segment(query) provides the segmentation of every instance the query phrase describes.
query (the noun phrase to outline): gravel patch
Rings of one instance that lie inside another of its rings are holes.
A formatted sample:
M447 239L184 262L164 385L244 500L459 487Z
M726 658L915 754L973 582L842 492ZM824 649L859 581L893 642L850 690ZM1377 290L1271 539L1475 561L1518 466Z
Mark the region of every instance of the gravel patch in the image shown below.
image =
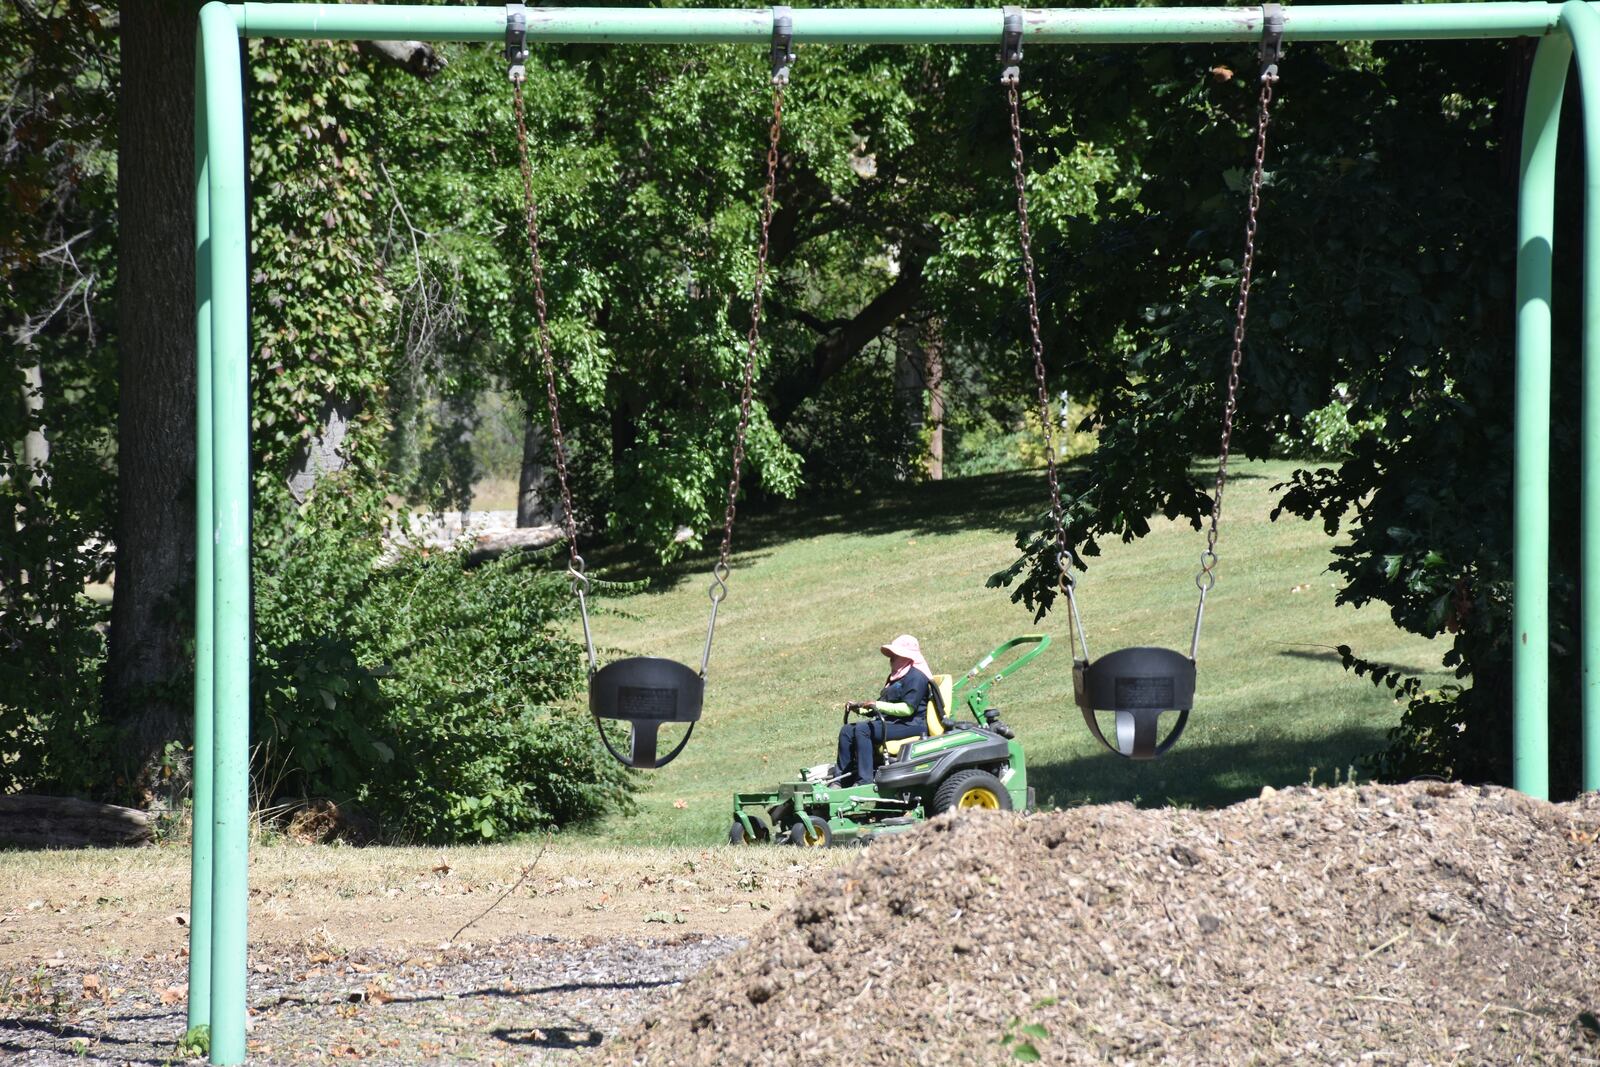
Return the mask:
M581 940L518 938L433 951L342 950L316 942L253 952L249 989L249 1059L252 1064L362 1061L374 1065L518 1062L559 1063L592 1054L606 1039L659 1003L683 980L744 943L737 939L689 934L680 938ZM102 963L91 972L62 959L25 972L0 973L0 1059L9 1064L162 1064L174 1061L185 1023L186 959L173 957Z
M1286 790L1217 811L1149 810L1114 804L1032 816L969 814L874 843L853 864L822 876L758 938L684 985L657 1016L627 1028L603 1060L617 1065L1062 1063L1211 1064L1600 1064L1600 794L1557 807L1499 789L1416 783L1408 786Z

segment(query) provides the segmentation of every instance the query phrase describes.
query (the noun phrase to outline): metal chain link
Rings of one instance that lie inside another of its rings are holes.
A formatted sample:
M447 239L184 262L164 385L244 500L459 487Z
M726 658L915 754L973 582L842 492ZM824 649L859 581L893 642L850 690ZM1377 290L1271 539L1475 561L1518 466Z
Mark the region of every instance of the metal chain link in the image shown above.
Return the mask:
M599 669L593 640L587 602L591 584L585 572L585 561L579 552L575 515L568 477L565 443L560 421L553 354L547 319L547 305L543 287L542 263L539 245L537 204L533 191L522 86L525 77L515 66L512 71L520 166L524 198L524 215L531 257L539 347L544 373L558 478L562 501L564 525L569 549L568 577L570 590L578 600L590 675Z
M1234 419L1237 411L1237 394L1251 287L1271 104L1275 85L1279 79L1277 64L1277 42L1273 41L1263 52L1264 67L1261 73L1252 174L1249 189L1245 245L1237 294L1217 471L1205 548L1200 555L1200 568L1195 577L1199 593L1191 642L1190 659L1197 659L1207 596L1216 583L1215 567L1218 561L1216 550Z
M565 443L560 421L554 362L547 318L547 306L543 285L542 263L539 243L537 206L533 190L521 79L513 77L519 156L524 198L524 215L531 258L535 308L538 327L538 343L543 367L559 485L562 498L563 516L569 547L569 569L575 589L579 583L587 590L588 580L584 573L584 562L578 550L577 531L568 478Z
M1203 597L1215 584L1216 549L1234 418L1237 411L1237 397L1251 286L1271 103L1278 76L1274 70L1262 75L1258 107L1256 138L1248 202L1245 244L1237 297L1218 462L1206 548L1201 557L1201 568L1195 579Z
M512 77L527 235L531 258L539 347L551 420L553 445L569 549L568 573L573 593L579 598L591 672L597 667L585 601L591 585L578 546L576 523L568 474L566 448L560 420L554 361L548 325L539 242L537 206L533 191L521 78ZM712 605L701 665L702 676L706 671L719 604L727 596L732 536L752 402L754 374L766 278L782 123L783 83L775 81L761 216L758 258L740 400L740 415L735 437L723 535L710 589Z
M1057 561L1060 589L1068 599L1074 630L1074 640L1082 643L1087 658L1087 642L1078 615L1075 597L1075 578L1071 572L1072 558L1066 534L1056 466L1052 424L1049 412L1049 396L1044 365L1034 261L1031 252L1031 230L1028 216L1020 116L1019 82L1010 78L1009 73L1005 83L1009 105L1021 256L1027 298L1031 349L1038 393L1039 414L1043 436L1051 507L1052 530L1057 547Z
M731 570L729 562L733 529L752 402L753 377L760 338L760 327L766 278L782 123L783 84L775 84L766 163L766 177L761 212L757 270L754 285L740 403L740 415L734 445L723 535L719 551L719 559L713 570L712 600L719 601L727 595L726 580Z

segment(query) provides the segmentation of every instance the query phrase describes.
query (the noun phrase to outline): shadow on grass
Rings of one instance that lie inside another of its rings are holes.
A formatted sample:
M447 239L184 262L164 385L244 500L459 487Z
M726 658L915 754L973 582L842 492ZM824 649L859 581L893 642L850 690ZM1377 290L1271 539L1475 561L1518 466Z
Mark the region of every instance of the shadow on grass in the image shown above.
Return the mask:
M734 538L735 566L766 556L772 548L789 542L839 533L872 535L897 534L918 537L985 529L1011 542L1022 527L1042 517L1049 507L1042 470L1032 470L894 486L878 492L807 497L798 501L761 501L741 505ZM590 554L590 565L601 567L605 578L617 581L649 580L653 589L662 589L709 570L716 557L719 531L707 531L707 548L664 565L628 546L606 545ZM1065 487L1084 472L1067 470L1062 474Z
M1091 803L1130 802L1142 807L1177 806L1207 808L1224 806L1257 795L1263 786L1283 787L1305 784L1315 771L1315 781L1328 784L1382 745L1385 729L1377 727L1346 727L1326 735L1305 737L1267 737L1252 742L1205 745L1183 740L1165 757L1149 762L1129 761L1107 752L1057 763L1029 765L1029 778L1041 807L1068 807ZM1164 715L1162 726L1167 728L1172 720Z
M1274 654L1288 658L1342 663L1342 656L1337 649L1330 646L1316 646L1314 651L1313 647L1290 648L1280 649ZM1366 660L1374 665L1382 675L1398 672L1403 676L1415 676L1441 673L1445 669L1440 665L1428 666L1412 666L1381 663L1377 661Z
M796 501L764 500L741 503L733 542L736 568L765 557L773 548L798 540L843 533L921 537L969 531L990 531L1011 545L1021 528L1043 520L1049 508L1043 468L890 486L876 491L808 496ZM632 545L598 544L586 555L593 574L617 582L648 581L651 591L662 591L708 572L715 561L720 530L705 531L706 548L664 565ZM1063 492L1078 491L1089 476L1085 458L1080 457L1059 468ZM1268 480L1269 475L1234 471L1228 475L1232 482ZM1204 483L1215 471L1204 464L1196 464L1192 473Z

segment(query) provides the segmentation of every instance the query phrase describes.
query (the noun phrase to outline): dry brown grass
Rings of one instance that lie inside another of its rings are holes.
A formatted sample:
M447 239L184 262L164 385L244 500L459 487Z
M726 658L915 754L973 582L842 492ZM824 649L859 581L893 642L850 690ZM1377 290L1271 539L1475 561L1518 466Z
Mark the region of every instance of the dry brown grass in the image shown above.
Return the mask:
M551 844L526 882L460 938L480 942L511 935L643 935L694 932L746 934L761 923L813 872L843 863L850 854L769 848L736 850L725 847L598 848L562 842ZM254 945L298 944L313 936L335 946L437 946L511 887L540 850L540 841L467 847L425 848L277 845L253 849L250 874L251 938ZM180 951L188 942L189 852L181 846L142 849L0 853L0 959L14 966L63 954L76 958Z

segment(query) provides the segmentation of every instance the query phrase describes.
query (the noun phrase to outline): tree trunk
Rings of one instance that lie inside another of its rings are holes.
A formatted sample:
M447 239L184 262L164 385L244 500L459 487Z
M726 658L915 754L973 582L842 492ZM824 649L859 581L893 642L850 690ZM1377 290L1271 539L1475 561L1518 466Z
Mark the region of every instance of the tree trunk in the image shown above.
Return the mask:
M91 802L79 799L21 794L0 796L0 847L38 849L127 846L150 843L153 839L153 825L149 814L141 810Z
M46 481L50 450L42 425L28 430L23 440L22 455L23 465L29 469L29 486L37 486ZM37 363L23 370L23 406L28 422L32 422L42 411L44 403L44 390L41 366Z
M944 372L942 353L942 340L937 319L929 319L925 326L924 347L926 362L925 380L928 391L927 423L929 427L928 474L930 480L942 480L944 459L944 439L943 435L945 411Z
M911 428L913 433L920 435L925 423L927 384L925 380L926 357L923 344L923 324L914 318L908 317L900 321L895 337L896 349L894 392L897 412ZM902 469L897 475L903 479L910 473Z
M187 671L184 640L190 613L195 534L194 497L195 380L192 115L197 2L190 0L129 0L121 5L121 77L118 108L119 150L118 356L119 362L117 563L107 679L107 711L122 733L120 745L127 790L135 796L150 788L166 743L186 736L186 706L173 684Z
M516 522L518 528L535 527L556 522L559 505L549 498L549 472L544 461L548 434L543 425L530 415L525 415L523 449L520 470Z
M345 468L349 461L346 441L355 412L354 406L329 400L324 405L319 431L295 459L287 480L289 491L296 504L305 504L316 484L323 475L337 473Z
M496 559L509 553L547 548L562 541L565 536L564 528L553 523L522 528L484 533L475 537L465 565L471 567Z

